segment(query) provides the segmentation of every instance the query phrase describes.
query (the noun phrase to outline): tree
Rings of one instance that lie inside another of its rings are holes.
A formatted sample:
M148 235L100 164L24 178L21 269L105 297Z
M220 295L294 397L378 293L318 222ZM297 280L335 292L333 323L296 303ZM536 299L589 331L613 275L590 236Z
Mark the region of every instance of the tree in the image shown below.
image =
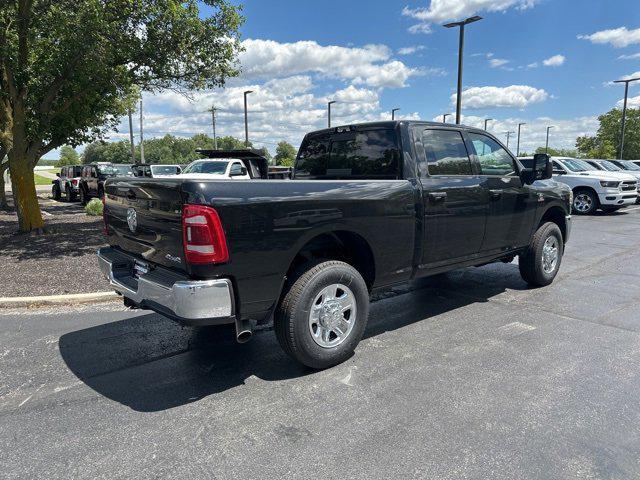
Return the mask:
M240 49L238 29L242 21L238 7L232 6L225 0L108 0L6 0L0 10L0 125L10 125L10 138L1 138L8 152L14 197L18 214L20 231L40 230L44 225L35 193L33 168L42 155L64 144L74 146L89 142L115 126L129 105L130 95L136 85L148 91L170 88L177 90L212 88L224 85L225 79L237 74L235 59ZM212 12L209 17L201 18L199 3L205 3Z
M551 156L577 158L578 154L577 150L573 149L556 149L549 147L547 152L546 147L538 147L535 151L535 153L547 153Z
M621 139L621 128L622 112L618 109L612 109L612 110L598 117L600 124L597 132L595 136L587 136L579 137L576 142L576 146L581 156L588 158L614 158L619 155ZM624 150L622 157L626 159L640 159L640 109L628 109L627 111Z
M70 165L78 165L80 158L78 154L74 148L68 145L63 145L60 152L60 157L55 166L60 167Z
M0 210L4 210L8 209L8 204L6 199L5 184L5 179L4 177L9 165L8 164L8 160L6 156L6 149L0 143Z
M297 152L294 146L287 142L283 140L277 144L275 159L276 165L289 166L293 166L296 156Z

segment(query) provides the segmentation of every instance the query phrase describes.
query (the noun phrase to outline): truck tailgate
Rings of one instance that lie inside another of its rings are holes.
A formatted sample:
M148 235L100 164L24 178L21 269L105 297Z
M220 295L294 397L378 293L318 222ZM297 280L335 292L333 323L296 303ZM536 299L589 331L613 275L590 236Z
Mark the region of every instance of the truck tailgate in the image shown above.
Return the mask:
M105 188L105 219L108 230L109 243L146 260L180 271L186 271L187 267L184 259L182 229L181 221L183 200L181 190L182 182L178 180L162 179L145 179L118 178L107 181Z

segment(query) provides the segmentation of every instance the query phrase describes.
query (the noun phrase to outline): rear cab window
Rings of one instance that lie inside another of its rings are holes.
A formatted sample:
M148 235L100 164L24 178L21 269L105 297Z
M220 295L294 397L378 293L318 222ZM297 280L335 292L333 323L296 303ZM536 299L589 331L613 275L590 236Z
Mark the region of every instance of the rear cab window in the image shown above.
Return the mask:
M399 141L397 131L392 128L373 128L332 132L322 132L308 135L302 145L296 162L295 179L397 179L401 178Z

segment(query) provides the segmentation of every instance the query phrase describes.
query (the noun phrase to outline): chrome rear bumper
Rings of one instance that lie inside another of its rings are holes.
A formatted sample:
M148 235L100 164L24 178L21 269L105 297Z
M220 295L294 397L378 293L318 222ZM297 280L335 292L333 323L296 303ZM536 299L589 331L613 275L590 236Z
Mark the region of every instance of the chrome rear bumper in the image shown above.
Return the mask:
M98 250L98 261L102 272L114 289L139 307L153 310L177 321L190 325L211 325L233 323L235 319L233 284L227 279L193 280L161 267L156 267L143 274L133 276L134 266L137 259L111 247L105 247Z

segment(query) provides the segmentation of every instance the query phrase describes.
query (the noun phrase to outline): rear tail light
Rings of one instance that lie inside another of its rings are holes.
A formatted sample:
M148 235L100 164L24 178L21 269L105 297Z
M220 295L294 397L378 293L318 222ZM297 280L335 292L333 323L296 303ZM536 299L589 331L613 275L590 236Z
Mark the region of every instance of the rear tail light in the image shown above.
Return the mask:
M182 215L183 239L185 258L188 263L195 264L223 263L228 261L229 257L225 234L219 217L215 209L211 207L198 205L184 205Z
M109 234L109 230L107 222L106 213L106 194L103 194L102 198L103 210L103 233L108 236Z
M72 181L72 185L75 187L79 186L78 185L78 181L77 179L73 179Z

